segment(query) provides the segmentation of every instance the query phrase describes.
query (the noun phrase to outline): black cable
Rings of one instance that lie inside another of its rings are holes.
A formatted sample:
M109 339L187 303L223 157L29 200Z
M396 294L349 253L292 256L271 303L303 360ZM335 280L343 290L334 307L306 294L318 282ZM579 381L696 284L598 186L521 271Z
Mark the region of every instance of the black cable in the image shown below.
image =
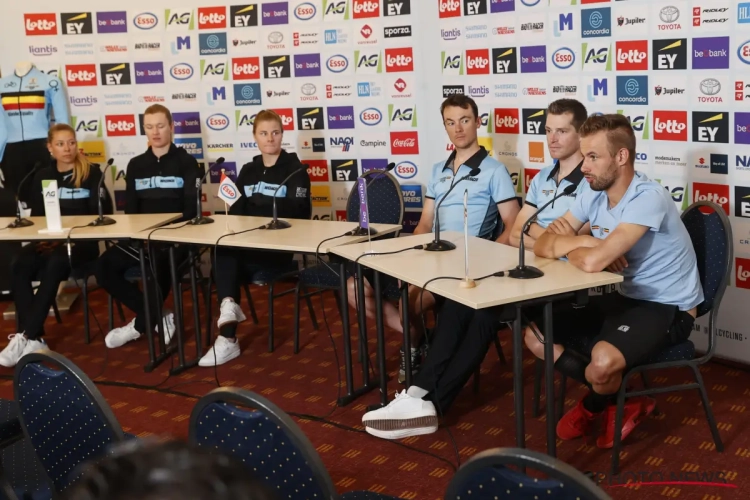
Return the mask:
M363 257L374 256L381 256L397 254L402 253L406 251L413 250L424 250L425 245L422 244L393 251L386 252L370 253L364 253L357 257L354 262L355 266Z

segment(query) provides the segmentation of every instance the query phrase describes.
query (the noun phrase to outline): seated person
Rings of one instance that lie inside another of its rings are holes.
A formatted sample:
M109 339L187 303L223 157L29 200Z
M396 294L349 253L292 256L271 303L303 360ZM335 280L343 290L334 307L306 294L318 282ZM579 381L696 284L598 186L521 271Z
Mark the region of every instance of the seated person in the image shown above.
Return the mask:
M47 347L43 338L45 320L56 298L60 284L70 276L72 266L76 268L96 260L99 254L98 242L79 241L72 245L70 258L65 241L35 242L23 247L11 264L11 284L16 313L18 317L19 332L10 336L10 342L0 354L0 366L14 367L23 355ZM74 129L65 124L57 124L49 128L47 146L52 157L51 163L37 171L31 182L30 208L32 216L44 216L45 210L42 189L42 180L56 180L58 187L61 216L92 215L92 222L98 213L98 196L104 196L103 207L107 214L112 214L112 201L105 187L99 194L98 185L102 175L98 165L92 163L79 151ZM41 281L34 294L32 281Z
M273 500L278 498L272 490L258 478L241 462L225 455L176 441L161 443L138 440L130 440L120 444L108 455L95 463L85 465L83 475L64 497L70 500Z
M263 110L257 114L253 126L253 133L261 153L242 167L236 182L240 197L230 208L229 215L259 216L271 219L274 192L281 182L295 171L302 170L293 176L277 191L277 210L279 218L310 219L312 211L309 174L295 153L288 153L281 148L283 136L283 125L280 116L272 110ZM215 276L218 297L220 301L219 334L214 345L199 361L199 366L211 366L224 364L240 355L240 347L236 337L237 324L247 319L240 306L240 284L261 269L285 266L293 260L293 253L219 247L216 261Z
M600 448L612 448L614 439L615 398L625 371L646 361L667 347L685 341L691 334L698 306L703 300L695 253L688 233L672 200L662 186L634 169L636 142L634 133L626 117L614 114L590 117L581 128L581 148L585 158L582 171L589 186L565 215L550 225L537 241L534 250L537 256L552 258L567 257L570 263L587 272L601 272L614 264L625 276L620 292L591 298L584 310L556 311L553 327L555 368L590 387L590 392L557 423L557 435L562 439L574 439L591 433L595 420L604 413L604 428L596 443ZM622 438L626 438L644 418L654 410L655 402L650 398L628 398L625 404ZM533 330L526 329L525 343L536 357L543 358L545 349ZM578 231L588 221L593 235L577 235Z
M155 103L144 111L143 125L149 144L147 151L131 159L126 169L126 187L125 214L138 214L182 213L181 221L191 220L196 214L196 185L201 176L197 161L185 149L177 147L172 141L174 130L172 114L166 107ZM131 247L129 241L122 241L105 251L97 262L96 277L98 284L114 298L136 314L128 324L111 330L104 339L108 348L116 348L141 337L146 331L143 293L136 283L129 282L125 274L134 267L139 266L138 249ZM150 307L150 317L155 319L159 298L165 299L171 289L171 276L168 253L164 246L155 244L148 254L155 261L156 277L149 276L143 280L144 286L149 286ZM163 331L165 343L170 343L175 330L174 315L170 312L160 321L153 319L155 331ZM185 252L182 246L178 252L178 262L184 260ZM155 293L158 285L160 293Z
M487 151L478 144L477 132L481 125L477 106L474 100L464 95L455 95L446 99L441 106L441 118L454 150L446 161L435 164L427 188L420 219L413 235L435 232L435 210L453 184L458 179L465 176L475 167L481 168L478 176L464 181L452 191L441 205L440 231L463 231L463 207L464 191L469 190L468 212L468 229L470 235L490 239L497 231L497 226L501 223L503 229L495 241L507 244L510 233L519 210L513 183L504 164L489 156ZM421 288L409 285L409 329L411 337L411 361L412 373L418 372L421 359L419 347L424 335L421 315L435 309L440 298L427 291L421 294ZM383 303L384 324L397 332L403 333L400 310L388 301ZM369 319L375 318L375 302L372 297L373 289L366 279L364 308ZM354 279L349 278L349 296L351 306L356 306ZM402 348L399 382L405 382L405 368L404 353Z

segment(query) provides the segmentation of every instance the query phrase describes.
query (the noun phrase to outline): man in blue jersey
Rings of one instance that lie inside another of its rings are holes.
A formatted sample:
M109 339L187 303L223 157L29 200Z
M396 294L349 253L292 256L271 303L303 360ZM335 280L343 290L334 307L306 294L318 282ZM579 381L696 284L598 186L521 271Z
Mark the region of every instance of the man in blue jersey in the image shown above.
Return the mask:
M454 95L444 100L440 109L445 129L454 148L447 161L437 163L433 166L419 223L414 231L414 235L434 232L436 206L440 202L440 231L463 231L463 207L464 191L468 189L468 230L471 235L486 238L496 237L498 243L507 243L519 209L512 180L505 166L490 156L486 150L478 144L477 132L481 125L477 106L474 100L464 95ZM435 296L425 290L421 301L419 287L409 286L409 311L412 352L411 357L412 372L418 371L421 357L420 343L424 336L421 315L436 308ZM396 331L402 332L401 315L396 305L385 302L383 307L385 324ZM373 290L367 285L365 307L368 318L375 318L375 307L372 298ZM479 175L464 180L443 200L451 186L469 173L474 167L480 167ZM399 382L405 381L405 369L404 354L402 350ZM350 302L354 307L355 292L353 280L350 280L349 292Z
M557 433L561 439L572 439L590 434L597 418L604 415L603 431L596 442L600 448L613 447L615 418L614 396L620 388L624 371L645 361L670 345L683 342L691 333L698 305L704 300L696 260L689 235L674 204L662 186L634 169L636 139L628 120L622 115L591 116L581 128L581 149L584 156L582 171L589 186L565 215L552 223L537 240L534 249L536 255L549 258L567 257L570 263L587 272L600 272L618 261L624 278L620 292L591 298L584 311L556 311L553 323L555 368L590 387L589 393L558 422ZM623 440L654 409L655 403L651 398L631 398L626 401L622 430ZM537 357L543 358L544 347L535 333L527 328L525 343ZM593 235L579 235L578 231L588 222Z

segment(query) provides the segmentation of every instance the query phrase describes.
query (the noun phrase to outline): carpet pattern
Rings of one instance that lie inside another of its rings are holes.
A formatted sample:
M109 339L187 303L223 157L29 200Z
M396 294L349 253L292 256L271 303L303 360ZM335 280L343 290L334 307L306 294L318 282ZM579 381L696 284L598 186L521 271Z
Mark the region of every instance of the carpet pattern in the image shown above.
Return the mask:
M629 437L621 455L621 476L603 478L603 488L614 498L630 500L666 498L724 500L747 498L750 491L750 433L745 432L750 424L750 373L711 362L701 369L726 449L725 453L716 453L697 391L656 396L661 415L650 417ZM404 440L397 444L311 420L296 419L324 461L339 491L370 490L409 499L439 499L452 476L457 453L462 462L488 448L514 446L515 434L511 367L501 365L493 348L482 365L479 393L475 394L470 381L437 433ZM325 313L336 347L334 352L323 317L321 299L313 298L321 329L315 331L303 307L301 314L301 352L295 356L292 347L293 298L287 295L276 304L276 350L267 353L267 290L256 287L251 288L261 324L243 323L238 330L243 355L215 371L221 385L246 388L269 398L286 411L320 416L330 414L330 421L361 430L361 417L367 405L380 400L375 390L345 408L334 408L340 388L336 364L344 377L340 318L330 293L324 300ZM214 368L195 368L167 380L169 360L150 374L141 369L148 359L146 342L141 339L113 351L106 348L96 323L92 319L92 344L84 344L81 306L77 303L61 325L48 318L46 339L50 348L68 357L96 381L117 381L170 388L200 397L217 386ZM99 385L125 431L142 436L186 438L190 412L196 399L147 390ZM608 472L611 453L596 448L595 438L558 443L558 457L581 471ZM533 359L524 353L527 447L541 451L546 450L545 417L531 418ZM397 387L395 382L400 336L388 331L389 400ZM653 385L693 381L688 370L671 370L651 376ZM91 305L100 325L107 327L106 293L100 290L91 293ZM195 356L189 294L185 294L188 356ZM572 407L583 394L583 388L571 383L567 390L566 410ZM12 399L12 381L0 380L0 397ZM511 359L510 334L504 331L500 338L506 358ZM0 335L14 334L13 321L0 321ZM374 325L369 325L369 351L375 364ZM353 346L357 346L356 316L352 315ZM682 484L647 484L679 479ZM361 377L360 365L355 362L355 381ZM12 369L0 369L0 375L12 375ZM642 480L638 486L624 485Z

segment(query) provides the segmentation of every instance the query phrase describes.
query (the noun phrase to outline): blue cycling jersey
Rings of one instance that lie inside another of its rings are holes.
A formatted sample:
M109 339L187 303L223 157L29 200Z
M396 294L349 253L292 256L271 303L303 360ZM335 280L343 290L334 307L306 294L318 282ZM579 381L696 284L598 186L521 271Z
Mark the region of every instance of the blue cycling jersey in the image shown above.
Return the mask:
M0 100L3 112L0 118L0 159L3 156L6 144L46 138L53 112L55 123L69 123L69 116L65 94L59 79L46 74L34 66L30 72L22 77L18 76L14 73L0 79Z

